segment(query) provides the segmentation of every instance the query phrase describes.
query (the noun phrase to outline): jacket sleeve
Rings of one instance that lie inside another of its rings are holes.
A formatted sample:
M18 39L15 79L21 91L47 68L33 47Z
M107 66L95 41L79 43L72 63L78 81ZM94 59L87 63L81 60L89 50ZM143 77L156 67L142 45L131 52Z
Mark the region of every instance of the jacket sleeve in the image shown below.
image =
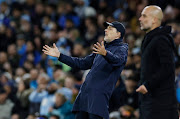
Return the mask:
M120 66L125 63L126 63L127 59L128 49L124 47L121 47L117 49L114 54L111 52L107 50L106 49L107 53L106 56L103 57L107 60L108 63L112 64L112 66L116 67Z
M63 63L64 63L73 68L76 68L84 70L90 69L93 63L94 59L94 57L97 55L95 54L94 53L89 55L84 58L80 58L68 56L61 53L59 58L57 59L60 61Z
M171 72L175 69L173 68L174 62L173 55L173 51L168 41L169 40L164 37L161 37L156 40L157 41L156 45L157 50L156 50L158 55L157 56L159 59L160 66L158 71L151 77L151 79L145 81L147 82L144 82L144 84L147 89L147 90L151 92L152 90L157 88L160 84L162 82L166 80L167 78L168 80L167 76L168 77L173 73Z

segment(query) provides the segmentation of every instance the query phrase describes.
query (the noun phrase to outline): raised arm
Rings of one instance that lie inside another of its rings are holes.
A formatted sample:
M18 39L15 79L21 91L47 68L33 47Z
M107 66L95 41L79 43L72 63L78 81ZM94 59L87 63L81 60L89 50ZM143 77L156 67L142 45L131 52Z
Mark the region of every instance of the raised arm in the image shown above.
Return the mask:
M97 55L95 54L91 54L87 56L84 58L71 57L63 54L59 52L59 51L55 44L53 44L53 48L52 48L46 45L42 47L45 49L41 50L46 54L54 57L57 57L59 61L60 61L74 68L82 69L83 70L90 69L93 63L94 57Z

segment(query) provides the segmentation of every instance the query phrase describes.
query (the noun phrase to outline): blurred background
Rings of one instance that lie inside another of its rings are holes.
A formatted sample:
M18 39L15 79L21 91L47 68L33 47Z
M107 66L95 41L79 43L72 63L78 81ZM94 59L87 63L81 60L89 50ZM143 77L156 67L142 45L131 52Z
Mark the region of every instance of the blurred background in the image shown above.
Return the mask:
M123 41L129 44L128 60L125 68L121 74L111 98L109 104L110 119L139 119L138 100L138 94L134 91L137 87L140 76L139 76L141 64L141 54L140 49L142 40L145 34L144 31L140 30L138 18L139 19L141 12L145 6L154 4L160 6L163 10L164 14L163 25L168 25L172 26L172 32L177 52L179 56L175 56L176 66L176 79L177 99L180 104L180 62L178 58L180 55L180 7L180 0L0 0L0 119L34 119L38 118L43 119L74 119L74 115L71 111L73 103L79 91L81 85L85 79L88 70L84 71L71 68L60 62L56 58L45 55L42 51L42 46L46 44L50 46L55 42L60 52L69 56L78 57L84 57L92 52L92 45L97 42L101 42L104 37L104 31L103 22L106 21L110 22L115 21L122 22L126 28L126 34Z

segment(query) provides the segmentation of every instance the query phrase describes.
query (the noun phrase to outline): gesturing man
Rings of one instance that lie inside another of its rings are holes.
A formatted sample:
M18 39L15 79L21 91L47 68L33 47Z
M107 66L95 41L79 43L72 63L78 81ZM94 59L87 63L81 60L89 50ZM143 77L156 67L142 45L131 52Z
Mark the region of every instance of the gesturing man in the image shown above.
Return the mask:
M45 45L43 51L45 54L50 55L56 57L58 57L60 61L72 67L84 70L89 69L91 69L87 75L85 81L81 87L81 88L77 97L74 104L73 109L76 113L76 119L109 119L108 107L108 103L116 83L119 77L121 72L126 64L128 51L128 45L122 41L123 37L125 33L125 28L123 24L119 22L116 21L111 23L107 22L104 23L105 27L106 27L104 41L102 41L100 45L100 43L94 44L93 51L93 53L89 55L84 58L79 58L67 56L59 52L59 51L55 44L53 44L53 48L49 47L50 46ZM103 42L105 41L106 43Z

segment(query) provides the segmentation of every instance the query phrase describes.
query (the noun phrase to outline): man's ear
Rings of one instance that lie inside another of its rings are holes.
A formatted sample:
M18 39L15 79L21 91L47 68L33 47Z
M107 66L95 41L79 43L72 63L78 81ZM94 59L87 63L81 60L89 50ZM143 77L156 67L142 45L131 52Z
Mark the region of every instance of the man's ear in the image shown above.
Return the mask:
M155 17L152 19L154 24L157 23L158 23L158 18Z

